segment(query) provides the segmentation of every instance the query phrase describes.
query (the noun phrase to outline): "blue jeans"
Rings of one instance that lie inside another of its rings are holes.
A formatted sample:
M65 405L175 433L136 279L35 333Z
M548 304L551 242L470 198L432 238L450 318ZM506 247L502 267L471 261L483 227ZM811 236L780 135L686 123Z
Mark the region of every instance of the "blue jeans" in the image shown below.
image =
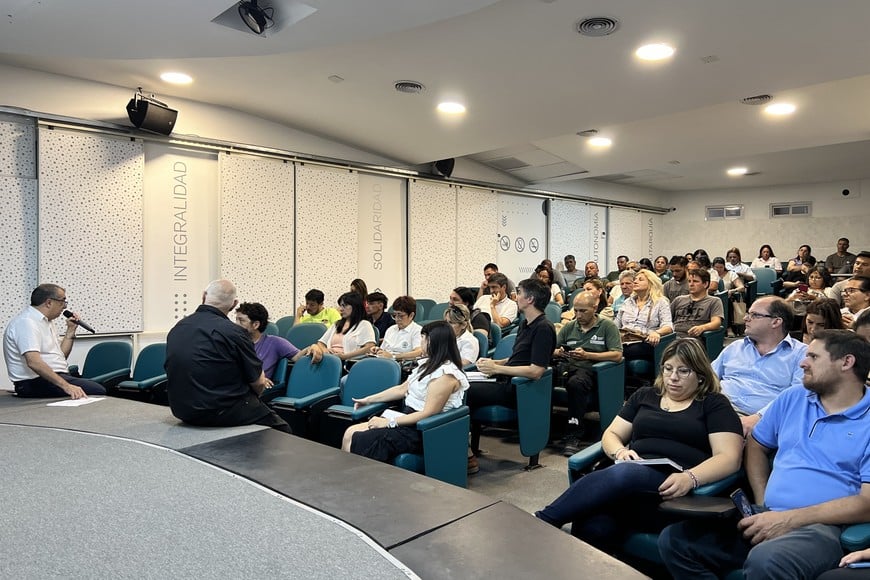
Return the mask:
M753 546L742 537L734 519L727 518L722 520L689 520L666 527L659 537L659 550L670 574L676 579L714 579L723 576L732 570L743 568L745 580L762 579L781 579L786 580L813 579L823 572L836 567L843 554L839 539L841 526L814 524L797 529L778 537Z
M665 471L649 466L626 462L595 471L574 482L566 491L543 510L536 512L535 516L556 527L572 522L572 534L599 548L608 549L616 546L628 523L641 521L655 512L660 501L658 489L669 474Z

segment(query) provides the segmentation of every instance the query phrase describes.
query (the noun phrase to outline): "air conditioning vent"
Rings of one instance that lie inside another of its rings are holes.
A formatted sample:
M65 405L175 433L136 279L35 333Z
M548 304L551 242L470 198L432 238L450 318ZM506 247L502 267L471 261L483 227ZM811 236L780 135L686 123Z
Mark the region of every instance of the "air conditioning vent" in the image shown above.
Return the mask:
M790 203L784 203L770 204L770 218L793 217L810 217L812 214L812 206L811 202L794 202Z
M425 91L425 86L420 82L408 80L395 81L394 86L395 90L402 93L411 94L418 94Z
M614 19L606 17L593 17L580 20L576 24L576 29L579 34L591 37L600 37L609 35L617 31L619 27L618 21Z
M707 206L705 209L705 219L706 221L743 219L744 205L725 205L723 206Z

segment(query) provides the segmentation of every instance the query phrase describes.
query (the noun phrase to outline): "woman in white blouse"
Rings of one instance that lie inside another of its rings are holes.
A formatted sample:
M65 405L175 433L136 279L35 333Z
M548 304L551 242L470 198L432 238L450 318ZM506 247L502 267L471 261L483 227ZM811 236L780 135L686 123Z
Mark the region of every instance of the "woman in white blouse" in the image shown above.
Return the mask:
M778 272L782 273L782 263L776 258L771 246L767 244L765 244L760 247L758 257L753 260L750 267L753 268L771 268Z
M454 332L446 321L434 321L425 325L422 330L422 349L426 357L404 383L361 399L355 399L355 408L374 403L398 401L404 399L403 414L391 419L375 416L368 421L348 428L343 437L342 449L377 460L386 462L403 453L422 453L422 433L415 428L417 422L427 417L462 406L464 393L469 387L468 380L460 368L461 363Z
M628 341L624 346L624 358L653 360L654 350L662 336L674 332L669 302L663 294L663 283L653 271L641 270L635 275L634 289L630 297L625 300L616 315L615 322L620 330L630 331L645 338L641 341Z
M476 362L480 355L479 351L480 345L476 336L474 336L470 321L470 314L467 307L461 304L458 305L452 304L445 310L444 316L444 320L449 324L455 335L458 349L463 367Z
M334 325L330 326L326 332L312 347L318 349L321 354L328 353L336 356L343 360L347 360L366 354L375 344L375 334L372 324L367 320L362 296L355 292L348 292L339 297L338 304L341 317Z
M542 264L535 268L535 272L538 279L545 283L551 292L551 301L555 302L561 305L564 304L561 287L554 281L554 277L553 270L547 266Z

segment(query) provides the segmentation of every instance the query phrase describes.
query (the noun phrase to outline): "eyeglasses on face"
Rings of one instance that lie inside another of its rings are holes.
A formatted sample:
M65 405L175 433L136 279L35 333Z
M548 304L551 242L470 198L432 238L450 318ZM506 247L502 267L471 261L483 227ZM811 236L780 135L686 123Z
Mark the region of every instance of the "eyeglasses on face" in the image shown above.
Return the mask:
M662 374L668 376L676 373L679 378L682 379L688 378L694 371L693 369L686 367L676 367L667 363L662 366Z
M61 302L65 308L68 304L68 300L64 297L57 297L53 296L49 298L54 301Z
M754 320L762 318L778 318L780 317L769 314L754 312L750 312L745 313L744 318L750 318Z
M395 320L401 320L409 316L405 313L401 312L392 312L391 317Z
M850 295L854 293L859 293L857 292L863 293L864 291L863 290L859 288L849 287L850 288L845 288L842 290L842 294L846 295Z

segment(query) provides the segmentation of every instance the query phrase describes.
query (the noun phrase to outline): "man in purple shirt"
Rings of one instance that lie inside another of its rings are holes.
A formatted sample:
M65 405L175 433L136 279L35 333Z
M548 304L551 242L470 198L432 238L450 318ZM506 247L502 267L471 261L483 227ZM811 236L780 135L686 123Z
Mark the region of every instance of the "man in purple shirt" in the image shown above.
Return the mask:
M264 373L267 378L271 380L280 359L286 358L294 362L307 354L308 349L300 350L283 337L263 334L268 322L268 311L261 303L241 303L236 310L236 323L247 331L253 341L256 354L262 363Z

